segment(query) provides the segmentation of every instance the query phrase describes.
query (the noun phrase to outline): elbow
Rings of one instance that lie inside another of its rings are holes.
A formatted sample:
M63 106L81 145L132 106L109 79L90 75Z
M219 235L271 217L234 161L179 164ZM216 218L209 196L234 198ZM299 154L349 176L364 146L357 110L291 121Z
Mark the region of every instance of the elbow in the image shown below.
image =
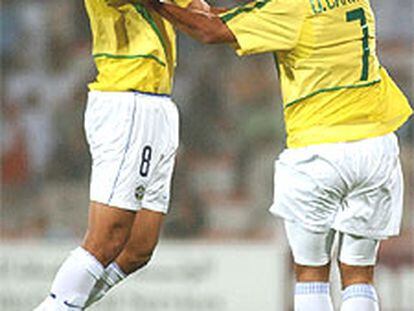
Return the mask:
M204 44L213 44L217 42L216 38L215 37L215 36L208 34L201 36L200 41Z
M225 24L221 20L217 18L205 23L201 23L197 25L193 31L195 32L197 39L201 42L205 44L229 43L229 37L231 40L232 36L231 33Z
M217 32L211 31L204 31L204 32L200 34L199 38L202 43L205 44L213 44L221 42L220 37Z

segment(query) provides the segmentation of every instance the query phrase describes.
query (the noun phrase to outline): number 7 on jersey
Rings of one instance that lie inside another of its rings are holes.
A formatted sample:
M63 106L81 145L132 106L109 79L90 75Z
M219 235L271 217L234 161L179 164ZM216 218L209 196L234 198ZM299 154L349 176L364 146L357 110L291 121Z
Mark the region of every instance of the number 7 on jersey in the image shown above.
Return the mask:
M369 58L370 54L369 41L369 31L367 22L365 12L362 7L358 9L347 12L346 17L346 21L349 22L359 21L362 28L363 33L362 46L363 51L362 60L362 72L360 80L363 81L367 81L369 72Z

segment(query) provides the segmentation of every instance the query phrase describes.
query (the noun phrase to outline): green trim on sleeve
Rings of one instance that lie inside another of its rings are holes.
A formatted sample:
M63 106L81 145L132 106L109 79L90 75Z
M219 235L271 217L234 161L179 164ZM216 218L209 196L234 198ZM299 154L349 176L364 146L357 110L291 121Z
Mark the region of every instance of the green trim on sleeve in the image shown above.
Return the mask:
M241 6L230 12L220 16L220 19L225 23L242 13L247 13L252 11L256 9L260 9L264 7L265 5L271 1L272 0L258 0L260 1L256 1L254 5L249 7L245 7L250 4L252 3L248 3Z
M312 93L309 94L303 97L288 103L283 108L287 108L292 106L302 101L312 97L319 94L327 92L336 91L346 89L353 89L367 87L374 85L382 81L379 79L364 84L354 85L341 86L329 88L321 89Z
M99 58L103 58L122 59L132 59L143 58L150 59L154 60L162 66L164 67L167 65L157 57L154 55L150 54L146 54L126 55L121 55L106 53L96 53L98 54L93 54L94 59Z

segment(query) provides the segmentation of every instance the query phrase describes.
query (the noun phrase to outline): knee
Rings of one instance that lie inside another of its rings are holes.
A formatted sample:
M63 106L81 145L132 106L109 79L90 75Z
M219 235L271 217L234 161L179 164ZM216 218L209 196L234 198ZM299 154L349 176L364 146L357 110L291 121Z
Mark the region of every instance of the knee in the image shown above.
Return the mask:
M147 244L135 245L127 244L119 258L124 272L128 274L132 273L144 267L149 263L152 258L153 253L156 246L156 244Z
M126 243L128 239L129 235L129 231L125 228L120 227L115 224L101 231L95 230L88 230L84 240L83 247L96 257L96 259L102 263L102 265L106 266L111 262L119 255Z
M123 269L126 274L130 274L146 266L150 261L152 257L152 253L138 253L128 252L129 251L125 252L124 260Z
M342 263L339 263L341 278L342 283L342 287L345 288L351 285L358 284L372 284L374 277L374 266L353 266Z

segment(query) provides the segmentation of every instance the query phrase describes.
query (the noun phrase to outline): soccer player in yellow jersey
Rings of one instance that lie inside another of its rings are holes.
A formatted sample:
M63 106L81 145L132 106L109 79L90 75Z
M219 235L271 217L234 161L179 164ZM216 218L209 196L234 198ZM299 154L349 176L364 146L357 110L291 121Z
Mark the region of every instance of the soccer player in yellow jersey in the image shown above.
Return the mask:
M171 178L178 141L178 111L170 96L176 56L175 35L172 25L155 12L147 9L136 0L85 0L93 37L93 55L98 72L97 80L89 85L90 89L85 117L85 129L93 161L90 188L89 222L87 231L82 245L73 251L61 266L52 284L50 295L34 310L47 311L82 310L104 296L108 290L127 276L147 264L157 243L164 216L168 210ZM176 0L178 5L209 9L201 0Z
M287 134L287 149L281 154L276 162L274 203L270 209L272 213L284 218L287 237L294 257L296 275L295 310L318 311L333 310L329 289L329 272L334 234L339 236L339 260L343 290L342 311L364 311L379 310L378 298L373 285L373 272L380 241L399 234L402 212L402 178L397 137L394 133L411 115L412 111L405 97L380 64L376 55L374 15L368 0L257 0L219 14L207 14L152 0L148 4L182 30L204 43L230 43L239 55L269 52L274 54L280 75Z

